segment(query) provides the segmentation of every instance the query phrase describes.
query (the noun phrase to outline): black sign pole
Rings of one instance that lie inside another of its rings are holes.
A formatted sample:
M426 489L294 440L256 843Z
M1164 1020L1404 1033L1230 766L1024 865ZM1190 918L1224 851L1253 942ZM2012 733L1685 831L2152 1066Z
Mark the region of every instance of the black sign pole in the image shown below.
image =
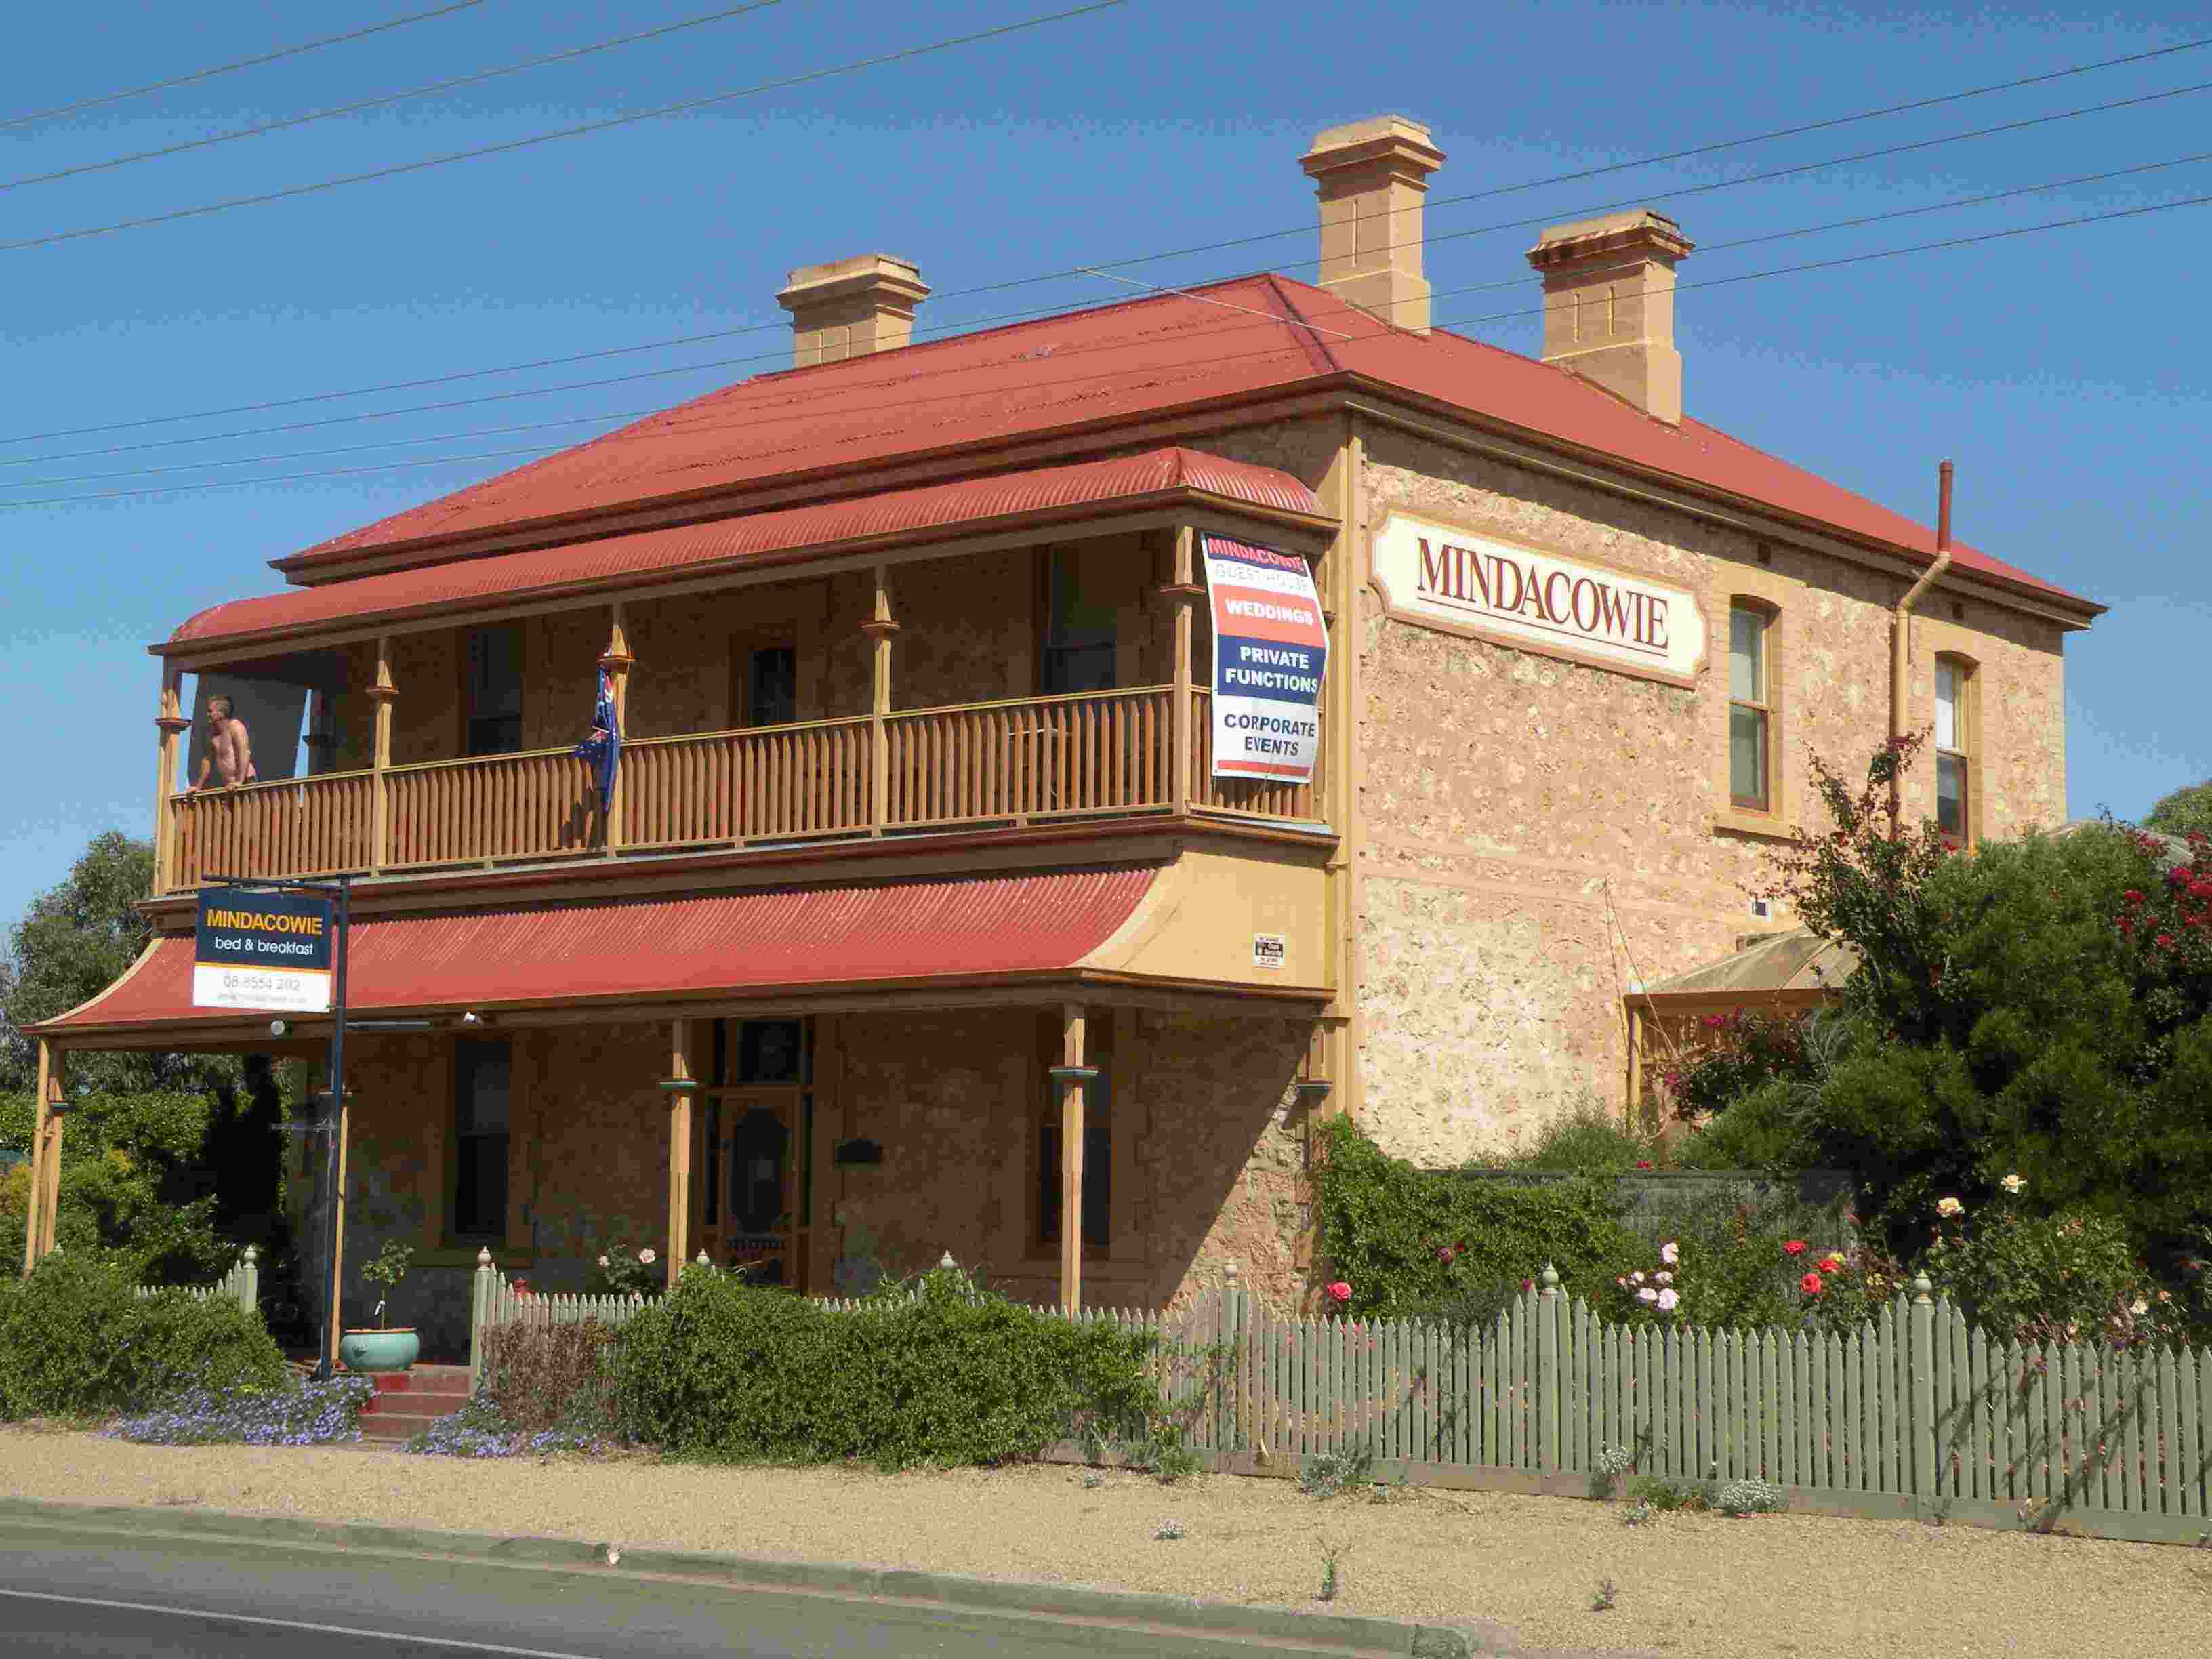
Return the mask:
M339 1233L342 1200L338 1188L343 1165L345 1122L344 1108L343 1046L347 1025L347 993L349 961L349 902L350 873L337 876L337 924L333 939L333 1022L329 1064L330 1100L325 1184L325 1195L321 1263L325 1294L320 1358L315 1376L325 1381L335 1374L340 1321Z

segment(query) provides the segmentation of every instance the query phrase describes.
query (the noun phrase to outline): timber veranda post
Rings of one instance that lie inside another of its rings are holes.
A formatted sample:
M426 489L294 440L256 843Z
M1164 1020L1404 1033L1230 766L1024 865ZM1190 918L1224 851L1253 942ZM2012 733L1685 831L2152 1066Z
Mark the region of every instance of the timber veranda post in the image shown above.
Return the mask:
M155 892L168 893L179 887L180 850L175 793L178 759L182 735L190 730L191 721L181 713L181 671L164 661L155 721L158 732L155 846Z
M1060 1242L1062 1310L1072 1317L1081 1307L1085 1109L1085 1085L1097 1076L1097 1069L1085 1063L1085 1015L1083 1005L1070 1002L1061 1006L1061 1063L1049 1069L1055 1086L1060 1092Z
M615 735L618 740L625 735L628 678L635 661L627 637L626 611L623 602L615 601L611 607L610 643L599 659L599 666L608 674ZM618 762L605 806L605 855L610 859L618 856L623 838L625 791L623 770Z
M670 1022L670 1076L660 1084L669 1105L669 1147L665 1279L668 1289L675 1290L686 1261L690 1203L692 1099L699 1083L692 1075L690 1057L690 1021L679 1018Z
M891 709L892 647L899 626L893 615L894 598L889 566L880 562L873 567L873 592L870 616L860 627L872 643L871 770L869 824L871 836L882 836L889 820L890 763L887 720Z
M399 693L392 678L392 637L381 635L377 639L375 678L368 691L374 704L372 756L372 821L368 864L371 873L378 873L393 861L389 780L392 746L393 703Z
M1170 580L1159 592L1174 605L1171 726L1172 757L1170 772L1174 813L1180 817L1189 812L1194 791L1203 784L1194 778L1194 672L1192 659L1194 635L1193 606L1206 591L1195 581L1194 546L1196 528L1185 524L1176 530Z
M46 1082L42 1091L46 1103L47 1149L43 1186L40 1255L51 1255L58 1246L58 1183L64 1146L68 1109L66 1050L52 1048Z
M37 1073L29 1187L27 1194L25 1246L23 1270L27 1275L46 1252L48 1145L54 1122L49 1104L54 1066L58 1055L48 1041L42 1038L37 1042ZM58 1148L52 1160L58 1164Z

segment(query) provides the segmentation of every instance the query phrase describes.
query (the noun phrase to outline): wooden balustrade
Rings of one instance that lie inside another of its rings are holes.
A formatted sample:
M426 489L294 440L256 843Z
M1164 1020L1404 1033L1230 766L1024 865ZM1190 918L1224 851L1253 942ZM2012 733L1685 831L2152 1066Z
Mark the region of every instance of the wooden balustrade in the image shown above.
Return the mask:
M871 721L862 718L634 741L624 745L621 764L625 779L622 843L625 849L864 834L870 827Z
M868 717L630 741L623 748L620 848L623 851L813 839L1125 814L1166 813L1175 808L1176 689L1153 687L886 714L879 727ZM566 748L392 768L384 773L388 847L376 848L375 773L360 771L173 796L174 887L189 890L213 872L262 878L561 857L605 850L607 826L589 766ZM1317 817L1318 786L1212 777L1209 694L1194 688L1188 720L1191 804L1198 811L1310 821ZM872 799L879 729L886 785L881 803Z
M1317 755L1313 781L1306 783L1212 776L1211 694L1205 690L1194 690L1191 731L1194 747L1192 797L1194 805L1200 810L1304 821L1318 819L1322 771Z
M175 796L171 802L175 843L174 885L180 889L194 887L211 873L262 878L315 875L367 868L371 861L374 808L373 774L356 772L198 791Z
M1172 690L1167 687L899 713L885 720L890 775L885 824L896 829L1155 810L1172 805Z
M589 764L565 748L394 768L386 774L390 847L383 867L394 868L554 856L580 853L604 843L605 829Z

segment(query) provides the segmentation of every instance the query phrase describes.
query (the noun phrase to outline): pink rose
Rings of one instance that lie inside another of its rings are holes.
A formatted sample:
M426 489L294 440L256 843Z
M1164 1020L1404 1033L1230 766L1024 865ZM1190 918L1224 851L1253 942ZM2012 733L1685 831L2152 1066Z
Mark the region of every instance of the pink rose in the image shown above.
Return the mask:
M1346 1281L1335 1281L1325 1286L1326 1293L1340 1304L1349 1301L1352 1294L1352 1286Z

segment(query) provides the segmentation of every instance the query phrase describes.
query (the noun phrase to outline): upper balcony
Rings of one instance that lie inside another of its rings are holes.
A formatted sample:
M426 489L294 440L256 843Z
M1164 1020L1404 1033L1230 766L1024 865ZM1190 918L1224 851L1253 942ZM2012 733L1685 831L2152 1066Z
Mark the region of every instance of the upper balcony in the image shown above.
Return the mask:
M1152 514L1146 521L1065 526L1048 539L958 545L671 589L634 586L617 598L373 634L324 632L166 652L157 890L185 892L219 875L258 878L449 872L648 855L898 842L949 832L1126 820L1133 827L1209 819L1324 829L1326 784L1214 777L1205 591L1193 580L1194 515ZM196 788L208 728L206 698L227 691L247 719L263 781ZM606 799L575 747L591 731L602 672L615 696L623 735L615 789ZM1278 545L1317 547L1314 528L1276 524ZM181 676L197 672L198 729L183 717ZM299 601L392 579L372 577L276 599Z

